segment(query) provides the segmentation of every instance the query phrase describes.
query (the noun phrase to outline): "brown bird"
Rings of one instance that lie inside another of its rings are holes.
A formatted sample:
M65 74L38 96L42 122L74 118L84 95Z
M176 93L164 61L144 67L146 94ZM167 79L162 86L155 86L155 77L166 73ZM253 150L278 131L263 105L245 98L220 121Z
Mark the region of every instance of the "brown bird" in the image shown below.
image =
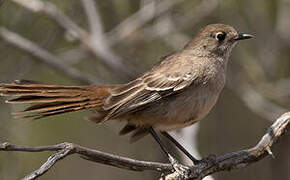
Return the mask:
M180 148L195 164L199 161L190 155L182 146L169 135L166 131L181 128L192 125L206 116L215 104L221 91L225 85L227 64L232 49L239 40L251 38L254 36L247 34L238 34L234 28L228 25L220 24L213 24L205 27L182 49L176 52L164 57L160 63L144 74L136 79L126 84L116 85L70 86L65 86L37 83L30 81L16 81L13 83L1 83L0 88L1 96L16 97L5 102L14 104L33 103L35 104L21 112L15 113L16 117L29 118L41 118L74 111L84 110L84 109L93 111L95 115L91 120L97 123L104 122L110 120L126 121L127 125L120 131L120 135L131 133L131 141L135 141L149 133L156 139L165 153L171 158L169 154L153 129L158 130Z

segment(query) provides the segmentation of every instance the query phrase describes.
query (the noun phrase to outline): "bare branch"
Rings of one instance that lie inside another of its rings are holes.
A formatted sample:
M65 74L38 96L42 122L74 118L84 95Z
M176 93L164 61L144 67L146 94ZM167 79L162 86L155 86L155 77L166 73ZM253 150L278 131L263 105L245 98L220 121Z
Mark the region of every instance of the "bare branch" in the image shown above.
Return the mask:
M94 78L88 75L84 75L84 73L83 72L79 72L78 70L63 63L63 60L56 56L43 49L31 41L30 41L15 33L10 31L5 28L0 26L0 38L1 38L10 44L28 53L44 63L57 69L65 74L66 74L74 79L87 84L97 83L98 81Z
M18 4L35 13L42 13L46 15L56 22L64 29L74 37L80 39L87 39L88 35L86 31L77 25L59 9L51 3L46 1L30 0L11 0L14 2Z
M82 3L83 5L87 16L90 29L90 32L92 37L95 41L104 39L103 38L103 26L101 22L101 17L100 19L99 13L94 0L82 0Z
M128 158L110 154L80 146L72 143L66 143L50 146L31 147L25 146L17 146L5 142L0 145L0 151L23 151L30 152L53 151L59 151L48 158L49 159L37 170L25 177L26 180L37 178L46 172L59 160L71 154L80 154L84 159L120 168L136 171L151 170L166 173L174 172L172 174L167 175L162 179L177 179L180 175L173 171L171 164L143 161ZM273 145L282 135L286 130L289 125L290 119L290 112L287 112L279 117L273 125L269 128L267 132L256 146L252 148L231 153L216 157L217 156L212 155L206 158L202 159L200 163L194 166L187 166L190 170L189 178L200 179L220 171L227 171L244 167L254 162L261 160L269 154L273 155L270 149Z
M23 180L29 180L34 179L42 175L50 169L56 162L56 161L60 160L64 158L68 155L69 155L70 151L69 149L63 149L49 157L47 161L38 169L28 175L23 178Z
M89 39L91 46L95 48L95 51L97 51L99 56L103 58L107 61L111 61L112 59L118 62L122 62L123 60L118 55L114 53L108 44L107 38L103 31L103 27L97 5L93 0L82 0L83 5L88 18L89 26L90 26L91 34L89 35ZM129 75L135 75L135 72L132 67L131 67L127 65L126 69L124 69L124 73L125 72ZM118 70L118 67L122 69L123 68L120 63L119 65L115 65L112 67L116 66L115 70ZM124 76L122 73L117 76Z
M129 66L124 63L122 59L111 51L111 49L106 46L105 43L95 42L93 38L83 29L77 25L75 23L53 4L47 1L29 0L11 0L14 2L24 7L33 12L37 13L41 13L45 15L53 20L64 29L74 37L78 39L95 57L100 57L102 61L101 61L106 67L114 71L123 72L118 74L118 78L126 78L133 75L133 69Z
M122 22L116 27L114 29L107 33L108 41L111 45L116 43L122 40L135 31L144 25L155 17L160 15L171 9L173 6L185 0L167 0L165 1L159 1L161 2L155 5L155 1L152 1L146 4L135 13Z
M209 15L217 8L219 4L219 0L203 0L193 7L192 6L192 11L186 12L188 13L181 15L183 16L174 17L174 22L172 17L167 17L171 15L166 14L159 17L154 25L147 27L143 28L142 31L145 35L142 36L144 40L148 40L151 41L157 38L161 38L166 36L170 34L170 37L166 38L163 38L168 44L169 45L176 49L180 48L180 46L177 47L176 42L181 42L183 43L191 39L185 34L178 32L182 29L186 29L187 26L193 27L198 23L202 21L203 19Z
M31 152L54 151L59 151L48 158L48 159L40 168L36 170L32 173L25 177L27 180L31 179L35 179L35 178L40 176L50 169L56 162L58 160L62 159L68 155L76 153L81 155L82 158L92 161L113 166L120 168L136 171L151 170L162 172L169 172L173 170L170 164L166 164L153 162L141 161L115 155L91 149L74 144L70 143L63 143L55 145L49 146L30 147L24 146L19 146L10 144L7 142L3 142L5 143L0 144L0 151L20 151Z
M277 115L287 111L287 109L286 109L281 106L270 101L264 97L259 93L248 85L249 84L245 84L240 86L241 88L238 90L236 89L241 96L241 98L245 103L251 110L259 115L264 118L270 121L273 121L273 117Z
M269 100L262 95L255 89L244 79L236 73L235 75L230 77L232 79L228 81L227 86L229 88L235 92L245 104L249 109L258 115L271 122L273 122L275 117L282 113L287 112L287 109Z

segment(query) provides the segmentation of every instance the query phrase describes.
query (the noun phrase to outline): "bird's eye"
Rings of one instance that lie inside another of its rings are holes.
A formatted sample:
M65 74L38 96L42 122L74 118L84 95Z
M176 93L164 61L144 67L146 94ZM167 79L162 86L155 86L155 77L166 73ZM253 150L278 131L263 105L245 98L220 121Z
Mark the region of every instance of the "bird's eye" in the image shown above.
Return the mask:
M221 42L222 41L225 39L226 35L224 32L218 32L215 37L217 40Z

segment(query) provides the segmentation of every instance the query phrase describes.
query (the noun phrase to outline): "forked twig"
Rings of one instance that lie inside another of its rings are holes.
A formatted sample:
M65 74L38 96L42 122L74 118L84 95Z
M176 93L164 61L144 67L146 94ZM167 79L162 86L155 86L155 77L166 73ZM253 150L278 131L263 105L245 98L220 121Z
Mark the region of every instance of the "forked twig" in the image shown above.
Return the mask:
M49 146L32 147L26 146L18 146L5 142L0 145L0 151L22 151L31 152L52 151L56 151L58 152L49 157L47 161L39 168L24 178L26 180L34 179L42 175L50 169L57 161L62 159L71 154L79 154L83 158L87 160L120 168L137 171L150 170L156 171L168 174L161 178L168 180L177 179L181 176L175 172L170 164L153 162L143 161L133 159L119 156L83 147L79 145L71 143L65 143ZM270 150L272 146L282 135L286 130L289 125L290 119L290 112L287 112L279 117L274 124L270 127L266 133L255 147L248 149L230 153L220 156L216 156L212 155L201 160L200 164L193 166L187 166L190 170L189 178L200 179L208 175L216 173L216 172L230 170L244 167L254 162L261 160L269 154L273 157L273 153Z

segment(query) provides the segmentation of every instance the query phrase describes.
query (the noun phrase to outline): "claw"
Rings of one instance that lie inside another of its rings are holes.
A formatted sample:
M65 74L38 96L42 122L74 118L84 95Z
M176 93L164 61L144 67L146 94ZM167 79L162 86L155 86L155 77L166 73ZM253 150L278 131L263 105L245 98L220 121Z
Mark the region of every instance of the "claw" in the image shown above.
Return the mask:
M271 150L269 146L266 148L266 150L270 156L274 159L275 157Z
M175 171L178 175L178 179L188 179L190 175L190 168L179 163L178 162L177 160L170 155L169 156L169 160L173 167Z

